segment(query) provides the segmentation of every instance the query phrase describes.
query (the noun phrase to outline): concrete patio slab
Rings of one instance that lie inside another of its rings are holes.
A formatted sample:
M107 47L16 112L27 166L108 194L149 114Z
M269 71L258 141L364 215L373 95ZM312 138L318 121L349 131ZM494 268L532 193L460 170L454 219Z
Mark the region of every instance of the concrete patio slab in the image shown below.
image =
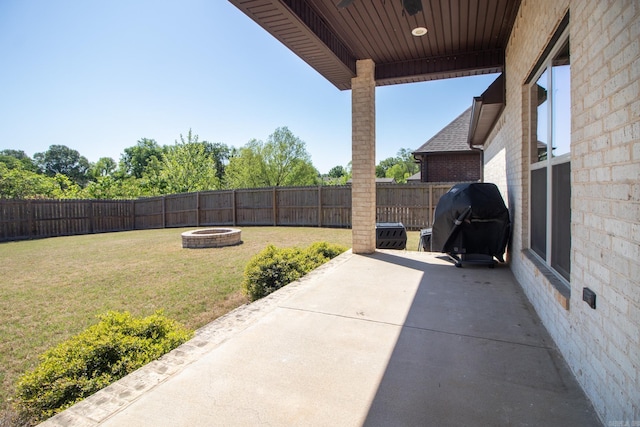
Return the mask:
M299 425L310 426L447 426L476 425L587 426L601 424L507 266L458 268L435 254L401 251L381 251L369 256L346 253L306 277L260 301L241 307L200 330L192 341L42 424L46 426L195 426Z

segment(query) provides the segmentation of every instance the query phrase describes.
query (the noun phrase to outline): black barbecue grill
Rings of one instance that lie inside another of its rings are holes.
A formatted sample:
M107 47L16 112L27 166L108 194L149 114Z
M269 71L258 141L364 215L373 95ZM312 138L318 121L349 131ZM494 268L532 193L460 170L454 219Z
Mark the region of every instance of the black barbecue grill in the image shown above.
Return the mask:
M430 242L432 251L445 253L455 262L457 267L461 267L463 263L482 264L494 266L495 262L494 258L503 263L503 257L510 234L510 219L508 210L496 185L489 183L465 183L455 185L445 194L440 199L435 209L433 226L431 230Z

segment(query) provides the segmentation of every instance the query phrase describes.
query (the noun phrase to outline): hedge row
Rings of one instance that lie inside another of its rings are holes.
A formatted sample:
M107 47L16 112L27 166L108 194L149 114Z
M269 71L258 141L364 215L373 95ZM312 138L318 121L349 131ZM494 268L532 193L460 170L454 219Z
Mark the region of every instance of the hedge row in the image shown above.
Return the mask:
M317 242L306 248L278 248L273 245L269 245L261 252L250 260L245 270L243 283L245 291L253 302L296 280L314 269L347 250L345 247L324 242Z
M192 337L193 332L158 312L145 318L134 318L127 312L122 313L111 311L98 317L100 321L79 334L45 352L40 358L40 364L20 378L17 385L16 406L22 417L38 422L45 419L61 411L177 347Z

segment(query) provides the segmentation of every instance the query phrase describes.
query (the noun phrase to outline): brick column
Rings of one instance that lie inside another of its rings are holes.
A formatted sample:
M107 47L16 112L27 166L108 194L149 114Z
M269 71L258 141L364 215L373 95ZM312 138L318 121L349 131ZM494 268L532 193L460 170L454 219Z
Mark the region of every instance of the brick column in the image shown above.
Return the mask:
M351 82L352 90L352 247L353 253L367 254L375 252L376 242L376 233L375 229L376 215L375 153L375 77L374 73L375 65L371 59L357 61L356 65L357 75Z

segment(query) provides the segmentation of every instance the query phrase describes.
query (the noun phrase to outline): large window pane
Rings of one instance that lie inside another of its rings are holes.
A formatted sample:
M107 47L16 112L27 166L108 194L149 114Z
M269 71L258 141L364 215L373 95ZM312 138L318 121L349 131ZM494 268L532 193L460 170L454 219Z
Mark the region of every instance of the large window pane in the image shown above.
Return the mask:
M546 234L547 212L547 181L546 168L531 170L531 248L540 256L546 260Z
M567 280L569 280L570 271L571 227L571 209L570 163L566 162L553 166L552 173L552 229L551 266L561 275Z
M537 158L534 158L533 161L542 161L547 159L548 143L549 138L548 133L548 74L546 70L539 78L534 86L534 95L537 102L536 103L535 117L532 118L533 121L532 126L534 133L532 143L536 145L537 149Z
M552 156L557 157L570 152L571 128L571 119L570 78L569 51L569 42L567 41L561 50L554 58L552 65L552 86L553 90L552 103L552 128L553 134L552 138L553 144Z
M546 49L551 53L543 62L536 79L530 81L530 113L531 117L530 164L530 249L542 258L548 266L556 272L559 277L570 280L571 248L571 171L570 160L571 141L570 50L569 37L561 34L557 45Z

